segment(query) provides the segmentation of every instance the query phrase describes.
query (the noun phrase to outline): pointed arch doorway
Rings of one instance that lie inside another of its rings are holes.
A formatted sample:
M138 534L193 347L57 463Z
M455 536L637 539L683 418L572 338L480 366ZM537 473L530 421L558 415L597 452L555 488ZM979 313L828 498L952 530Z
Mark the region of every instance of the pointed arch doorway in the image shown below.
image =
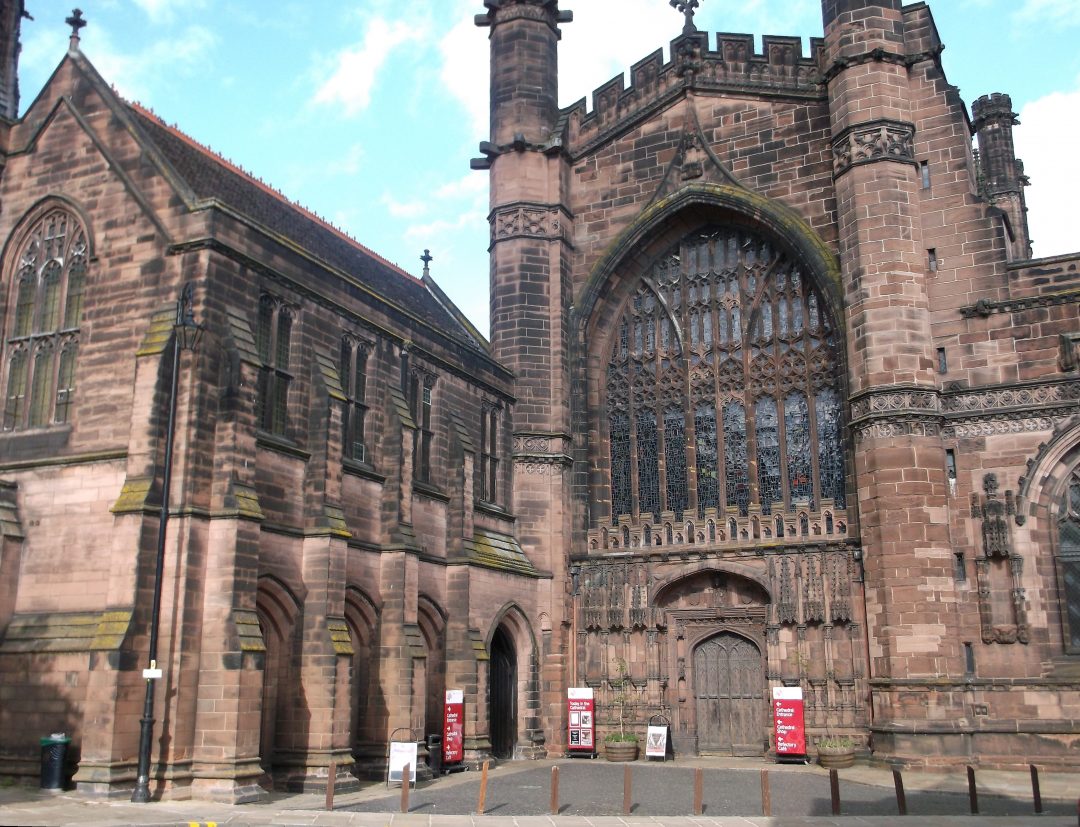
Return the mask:
M493 635L490 648L490 661L488 705L492 753L497 758L512 758L516 742L517 724L517 660L513 643L501 625Z
M693 658L695 707L699 752L741 756L757 756L763 753L763 723L765 698L763 661L761 651L751 640L730 632L721 632L695 647Z

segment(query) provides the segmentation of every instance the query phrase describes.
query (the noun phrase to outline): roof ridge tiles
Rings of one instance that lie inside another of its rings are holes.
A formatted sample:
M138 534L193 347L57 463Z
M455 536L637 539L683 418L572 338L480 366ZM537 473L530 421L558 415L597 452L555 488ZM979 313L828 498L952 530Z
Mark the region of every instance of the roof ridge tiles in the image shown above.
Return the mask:
M199 142L176 125L167 123L151 109L138 102L126 100L118 95L133 111L152 121L189 146L227 169L231 172L244 178L257 188L308 218L354 247L359 251L389 268L399 275L427 289L422 280L377 253L340 228L310 209L291 199L282 192L208 146Z

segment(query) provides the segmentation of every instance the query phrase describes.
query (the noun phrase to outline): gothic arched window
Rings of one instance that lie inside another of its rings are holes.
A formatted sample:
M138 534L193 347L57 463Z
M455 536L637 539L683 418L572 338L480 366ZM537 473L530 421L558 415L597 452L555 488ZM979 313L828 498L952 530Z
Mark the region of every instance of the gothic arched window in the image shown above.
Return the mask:
M1073 469L1060 506L1059 539L1059 566L1062 589L1061 599L1066 650L1080 655L1080 469Z
M732 524L730 540L755 535L748 518L758 514L773 516L760 522L761 537L807 534L801 514L825 535L846 526L846 494L838 336L821 293L798 262L757 233L741 227L715 226L689 235L658 259L629 298L617 325L606 377L606 422L610 445L611 523L629 520L641 532L661 522L664 513Z
M89 256L86 230L74 216L63 208L51 208L32 224L16 249L18 258L13 275L10 316L6 341L6 385L3 430L11 430L44 427L68 422L75 388L75 372L87 266Z

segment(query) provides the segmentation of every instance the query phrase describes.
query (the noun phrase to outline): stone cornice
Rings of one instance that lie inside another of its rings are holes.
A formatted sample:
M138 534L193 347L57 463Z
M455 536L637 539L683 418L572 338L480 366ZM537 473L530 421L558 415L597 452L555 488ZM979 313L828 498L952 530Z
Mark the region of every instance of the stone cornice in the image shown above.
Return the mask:
M850 67L876 62L903 66L909 68L921 62L928 60L938 61L945 46L939 45L932 49L912 54L904 54L879 48L859 54L842 56L833 61L822 77L822 82L828 84L843 71Z
M994 301L981 299L973 305L960 308L960 313L963 318L985 318L996 313L1011 313L1036 308L1067 304L1080 302L1080 289L1049 293L1012 299Z

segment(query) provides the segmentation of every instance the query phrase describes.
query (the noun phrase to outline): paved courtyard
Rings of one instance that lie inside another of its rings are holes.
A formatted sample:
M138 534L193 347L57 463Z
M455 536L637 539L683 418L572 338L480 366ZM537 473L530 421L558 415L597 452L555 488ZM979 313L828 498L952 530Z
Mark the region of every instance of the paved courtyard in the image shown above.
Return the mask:
M598 760L515 762L491 769L483 816L475 815L480 782L479 772L456 773L422 785L411 791L408 814L400 814L401 788L370 782L360 791L337 796L334 812L326 812L324 796L276 794L258 804L235 806L198 801L165 801L135 806L125 799L103 801L69 792L52 795L27 787L0 787L0 825L107 827L143 825L188 827L192 825L346 827L832 827L885 827L892 824L907 827L1073 827L1078 824L1077 799L1080 794L1080 775L1042 773L1044 815L1034 815L1029 774L979 771L980 815L970 815L964 773L904 773L908 816L899 816L889 771L860 765L840 772L841 817L832 817L828 774L814 766L774 766L760 761L693 758L673 764L633 763L632 815L622 816L623 766ZM770 771L773 817L761 815L760 769ZM560 767L560 815L548 815L552 766ZM703 816L692 817L694 768L703 768Z

